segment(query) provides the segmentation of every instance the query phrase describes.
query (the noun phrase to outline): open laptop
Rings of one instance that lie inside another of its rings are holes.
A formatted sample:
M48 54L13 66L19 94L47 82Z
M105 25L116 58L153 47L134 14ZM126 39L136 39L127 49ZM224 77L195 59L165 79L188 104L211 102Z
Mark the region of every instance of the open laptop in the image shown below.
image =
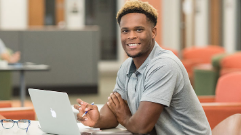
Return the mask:
M43 131L47 133L61 134L66 135L80 135L81 132L78 126L68 97L67 93L61 92L52 91L35 89L29 88L28 90L38 119L42 130Z

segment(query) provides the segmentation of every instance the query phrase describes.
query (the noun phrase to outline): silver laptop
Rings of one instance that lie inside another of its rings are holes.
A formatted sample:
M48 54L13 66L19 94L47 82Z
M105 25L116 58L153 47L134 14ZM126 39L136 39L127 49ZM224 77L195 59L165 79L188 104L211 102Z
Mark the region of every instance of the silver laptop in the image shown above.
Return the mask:
M47 133L61 134L66 135L80 135L80 131L77 125L75 116L74 115L69 99L67 93L61 92L43 90L35 89L29 88L31 89L28 89L34 108L42 130L43 131Z

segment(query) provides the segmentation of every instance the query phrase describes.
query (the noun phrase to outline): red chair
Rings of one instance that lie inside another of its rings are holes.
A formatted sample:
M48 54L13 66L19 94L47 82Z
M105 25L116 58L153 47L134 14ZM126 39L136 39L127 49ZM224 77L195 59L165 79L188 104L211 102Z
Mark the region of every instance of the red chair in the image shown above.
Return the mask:
M37 119L35 117L35 112L33 108L34 107L12 107L11 102L9 101L1 101L0 104L0 115L2 118L13 119L17 120L20 119L26 119L33 120Z
M225 52L224 48L219 46L213 45L208 45L210 46L202 47L195 47L187 48L183 49L182 54L182 62L188 73L191 81L192 81L193 75L193 71L194 67L200 64L211 64L211 60L214 55L218 54L225 53Z
M199 96L199 101L200 101L210 124L211 128L213 128L220 122L229 116L230 116L237 113L241 113L241 72L234 72L222 76L219 78L216 89L216 95L214 96Z
M241 52L237 52L239 53L235 53L231 55L229 55L223 58L220 63L221 67L220 76L224 75L228 73L234 72L241 71Z
M4 116L0 115L0 119L6 119Z

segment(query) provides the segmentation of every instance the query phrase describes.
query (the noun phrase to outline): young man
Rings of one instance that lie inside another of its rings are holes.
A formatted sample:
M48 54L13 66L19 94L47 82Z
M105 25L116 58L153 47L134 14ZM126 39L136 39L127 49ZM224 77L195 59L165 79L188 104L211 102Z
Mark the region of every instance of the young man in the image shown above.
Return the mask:
M157 11L150 4L143 2L134 0L132 1L127 1L122 9L117 13L117 20L121 30L121 40L123 48L129 57L122 65L118 72L114 92L108 97L108 101L99 112L96 106L90 105L79 99L77 100L81 106L75 104L75 108L80 110L80 111L77 117L84 125L102 128L109 128L117 126L120 123L130 131L134 133L139 133L143 134L155 130L157 135L179 135L184 134L207 135L211 134L211 129L201 105L190 83L187 72L180 61L172 52L162 49L155 41L157 17ZM86 110L90 111L82 118L82 115Z

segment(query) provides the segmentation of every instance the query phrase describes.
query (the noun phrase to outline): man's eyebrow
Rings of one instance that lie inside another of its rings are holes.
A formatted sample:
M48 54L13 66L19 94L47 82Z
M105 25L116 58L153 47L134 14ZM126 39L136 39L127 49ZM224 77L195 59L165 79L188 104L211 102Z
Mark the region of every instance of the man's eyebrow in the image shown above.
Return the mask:
M145 28L142 26L135 26L134 29L141 28ZM121 28L121 30L124 29L130 29L128 27L125 27Z
M128 27L122 27L124 28L120 28L123 29L128 29Z
M133 27L136 28L145 28L142 26L135 26L137 27Z

